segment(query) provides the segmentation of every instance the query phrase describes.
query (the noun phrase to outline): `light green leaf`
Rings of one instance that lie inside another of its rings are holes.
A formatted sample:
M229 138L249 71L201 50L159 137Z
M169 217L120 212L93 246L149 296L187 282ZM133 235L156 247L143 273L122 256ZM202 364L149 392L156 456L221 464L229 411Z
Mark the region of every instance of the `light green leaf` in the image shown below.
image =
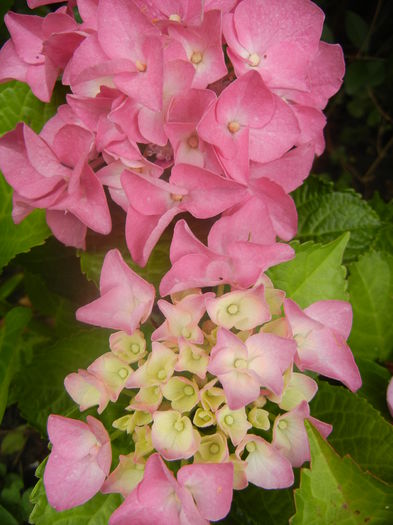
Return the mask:
M349 343L354 353L365 358L385 360L393 356L393 256L389 254L380 252L371 252L361 257L358 262L349 265L349 290L354 316L351 334L349 339Z
M27 123L34 131L39 132L47 120L54 115L58 106L64 102L65 94L64 88L57 87L54 92L50 103L44 103L37 99L26 84L17 81L13 81L0 85L0 135L14 128L18 122L23 121Z
M311 240L319 242L327 242L337 238L341 234L348 231L351 235L345 253L345 259L351 259L358 254L367 250L375 238L376 233L381 226L380 220L377 213L359 195L352 191L338 192L333 190L333 186L315 177L310 177L303 185L294 192L293 196L298 212L298 229L297 238L302 241Z
M42 479L40 479L34 489L31 495L31 500L35 505L28 522L35 525L107 525L109 521L109 517L120 504L122 500L121 496L117 494L104 495L100 493L83 505L76 507L72 509L60 512L55 511L49 504L46 497L45 490ZM41 464L37 470L36 475L41 478L43 474L44 464Z
M393 482L393 463L392 459L393 441L393 427L390 422L384 419L379 412L372 407L365 399L340 386L333 386L323 381L319 381L319 391L311 403L311 415L333 425L333 431L328 440L340 455L349 454L363 469L367 470L387 482ZM380 389L384 390L383 384Z
M4 320L3 324L0 329L0 421L1 423L7 403L9 386L18 364L22 333L31 318L31 311L26 308L16 307L9 311Z
M51 233L46 223L44 210L35 210L23 221L19 225L15 225L11 217L12 205L12 190L8 185L0 173L0 244L1 248L0 255L0 272L9 261L14 258L17 254L27 252L33 247L42 244Z
M64 378L68 373L75 372L80 368L85 368L100 355L109 351L108 340L108 331L101 329L85 329L59 340L54 345L38 345L34 350L33 357L30 364L26 364L16 378L13 395L13 399L17 400L19 409L26 420L45 434L47 418L50 413L56 413L76 418L85 417L85 413L81 415L78 408L64 389Z
M344 234L336 240L327 244L318 244L311 242L300 244L294 244L296 255L294 259L271 268L268 273L276 287L285 291L287 295L295 301L303 308L318 300L336 299L347 300L348 296L347 291L346 270L341 264L345 248L349 239L349 234Z
M306 420L305 422L310 443L311 459L311 469L302 469L300 487L295 492L296 514L290 521L291 525L356 525L360 524L379 525L386 525L393 522L393 488L361 470L350 457L340 458L332 448Z

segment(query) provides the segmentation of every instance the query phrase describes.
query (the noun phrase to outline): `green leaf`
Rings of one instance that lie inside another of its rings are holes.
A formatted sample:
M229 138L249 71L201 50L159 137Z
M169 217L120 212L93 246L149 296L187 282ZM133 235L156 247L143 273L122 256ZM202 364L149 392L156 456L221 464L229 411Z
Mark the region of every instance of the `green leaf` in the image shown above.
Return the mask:
M115 247L119 248L126 263L139 275L157 288L163 276L170 268L169 251L171 236L169 232L165 232L158 243L153 250L145 267L141 267L134 263L124 242L124 233L122 240L115 242L110 237L106 239L105 245L98 246L96 250L80 251L78 254L80 258L81 269L88 279L92 281L98 286L102 266L104 258L108 250Z
M66 511L58 512L53 509L49 504L46 497L45 490L42 479L40 479L34 489L31 495L31 500L35 505L29 519L29 523L36 525L107 525L109 521L109 517L120 504L122 501L121 495L117 494L104 495L99 493L85 504ZM43 464L41 464L36 473L37 476L42 477L43 473Z
M356 360L362 379L362 388L356 393L359 395L366 398L377 410L389 420L391 417L387 407L386 398L386 393L391 374L387 369L372 361L366 360L358 357Z
M54 345L38 345L34 350L33 358L30 364L26 364L16 378L13 398L17 400L19 409L24 418L31 424L40 430L42 434L46 434L46 423L50 412L68 416L85 418L86 413L80 414L79 409L68 395L63 384L65 376L71 372L75 372L80 368L86 368L96 358L109 350L108 343L108 331L101 329L85 329L77 333L73 333L68 337L58 340Z
M23 121L27 123L34 131L39 132L47 120L54 115L59 105L64 102L65 94L64 88L58 86L54 91L51 101L47 103L42 102L34 96L30 89L26 84L17 81L13 81L0 85L0 135L14 128L18 122Z
M377 359L384 360L393 357L393 321L392 317L393 305L393 256L389 254L380 252L371 252L361 257L359 261L350 265L349 287L350 297L354 314L352 330L349 340L349 344L356 355L369 359Z
M377 234L371 246L376 250L387 251L393 254L393 200L387 203L385 203L378 193L375 193L370 203L379 216L382 223L382 225Z
M350 10L347 10L345 20L346 32L348 37L354 46L359 49L359 48L363 47L363 51L367 49L363 44L367 38L369 29L368 24L356 13Z
M25 219L19 225L15 225L11 218L12 202L12 190L0 175L0 244L2 248L0 255L0 272L5 265L18 254L29 251L32 247L42 244L49 235L50 231L46 224L44 210L36 210ZM36 131L40 131L43 125L55 112L58 106L64 100L64 92L56 89L50 104L45 104L36 98L27 85L19 82L13 81L0 86L0 135L14 128L18 122L24 121Z
M294 244L296 255L294 259L271 268L268 273L276 287L285 291L287 295L295 301L303 308L318 300L337 299L347 300L346 270L341 264L344 251L349 239L349 233L343 235L334 241L327 244L317 244L313 242L309 242L302 244Z
M223 524L232 525L260 525L262 515L263 517L263 525L287 525L289 519L295 511L293 495L293 489L279 490L265 490L250 484L247 488L241 491L234 491L234 494L230 513L226 519L222 521Z
M18 364L22 333L31 318L31 312L27 308L17 307L9 311L4 320L4 322L0 329L0 421L1 423L7 403L9 386Z
M333 431L328 440L340 455L349 454L363 469L371 471L375 475L387 482L393 482L393 463L392 459L393 441L393 428L390 422L386 421L365 399L340 386L334 386L324 381L319 381L319 391L311 403L311 415L333 425Z
M349 231L351 235L345 253L345 258L349 259L368 249L375 237L377 231L381 224L378 214L357 194L352 191L338 192L333 190L331 185L315 177L310 177L303 185L294 192L293 196L298 212L298 229L297 238L302 241L311 240L319 242L326 242L337 238L340 234Z
M0 523L3 525L18 525L18 521L1 505L0 506Z
M359 524L382 525L393 522L393 488L365 473L348 457L340 458L332 448L306 420L305 422L310 443L311 459L311 469L302 469L300 488L295 491L296 513L290 522L293 525L355 525Z
M0 173L0 243L1 247L0 256L0 273L4 267L19 253L27 252L33 247L42 244L51 233L46 223L44 210L35 210L24 220L19 225L15 225L11 217L12 207L12 190L8 185Z

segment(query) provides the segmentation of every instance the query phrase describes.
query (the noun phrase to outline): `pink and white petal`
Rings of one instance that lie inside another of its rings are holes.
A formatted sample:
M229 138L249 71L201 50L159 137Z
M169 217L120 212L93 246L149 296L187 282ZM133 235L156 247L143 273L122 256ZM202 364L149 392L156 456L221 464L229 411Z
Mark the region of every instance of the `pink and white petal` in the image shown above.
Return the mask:
M346 339L348 338L351 330L353 317L351 304L345 301L331 300L317 301L304 309L304 313L313 319L330 328L341 335Z
M231 507L233 488L233 463L223 463L221 464L195 464L183 466L178 472L177 477L179 484L190 491L202 516L208 520L217 521L224 518L229 512Z
M72 419L53 414L48 417L47 428L48 436L53 446L62 457L71 460L77 460L82 458L87 455L92 447L96 445L97 441L96 437L90 430L87 424L81 421Z

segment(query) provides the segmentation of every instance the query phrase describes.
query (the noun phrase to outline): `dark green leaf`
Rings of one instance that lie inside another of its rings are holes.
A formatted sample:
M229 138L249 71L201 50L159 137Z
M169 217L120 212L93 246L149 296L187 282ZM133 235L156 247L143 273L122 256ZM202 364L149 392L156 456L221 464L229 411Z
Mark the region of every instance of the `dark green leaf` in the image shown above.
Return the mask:
M351 191L341 192L333 191L331 185L312 176L298 189L293 194L298 213L299 220L297 237L302 241L311 240L319 242L326 242L335 239L341 234L348 231L351 235L345 253L345 258L349 259L368 249L375 237L377 231L381 224L377 213L357 194Z
M295 491L296 515L290 520L291 525L355 525L359 524L386 525L393 522L393 488L361 470L351 458L341 458L337 454L310 424L306 421L306 426L309 438L311 455L311 469L302 469L300 488Z
M365 21L361 18L359 14L349 10L346 10L346 17L345 21L346 31L348 37L354 46L358 49L362 47L364 51L368 49L365 44L366 39L368 35L369 28Z
M1 422L7 403L9 386L18 364L22 333L31 318L31 312L27 308L17 307L8 312L0 329L0 422Z
M391 460L393 447L393 428L390 422L386 421L365 399L340 386L333 386L323 381L319 381L319 391L311 403L311 414L315 417L333 425L333 431L328 440L340 455L349 454L363 469L368 470L386 482L393 482L393 464ZM381 390L385 389L381 384Z

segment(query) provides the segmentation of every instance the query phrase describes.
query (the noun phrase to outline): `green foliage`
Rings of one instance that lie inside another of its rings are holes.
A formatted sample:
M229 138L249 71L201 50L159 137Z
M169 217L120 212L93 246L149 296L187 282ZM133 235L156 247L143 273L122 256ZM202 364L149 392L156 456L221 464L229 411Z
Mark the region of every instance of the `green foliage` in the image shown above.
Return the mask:
M335 386L320 380L318 393L311 403L311 414L315 417L333 425L333 431L328 439L337 452L342 455L349 454L363 469L367 470L387 482L393 482L393 463L389 460L393 446L393 426L365 399L340 386Z
M347 10L345 23L347 35L354 46L358 48L358 49L362 47L366 50L365 43L368 35L369 29L368 25L359 14L350 10Z
M388 203L384 202L378 193L375 193L370 203L373 207L379 216L382 224L372 245L375 250L386 251L393 254L393 199Z
M386 392L391 375L389 371L384 367L372 361L361 358L357 358L356 360L362 379L362 388L356 393L365 398L384 416L389 419L391 417L387 407L386 398Z
M33 512L31 513L29 523L36 525L107 525L110 516L120 504L122 500L121 496L117 494L104 495L99 493L85 504L66 511L58 512L53 509L49 504L46 497L45 490L42 479L40 479L33 491L31 495L31 500L35 505ZM37 477L42 478L44 468L45 464L41 464L36 473Z
M287 525L289 519L295 511L293 495L293 489L277 490L264 490L251 484L247 488L241 491L234 491L233 500L230 513L226 519L222 521L223 524L232 525L260 525L262 515L263 517L263 525Z
M310 241L303 244L293 244L297 255L294 259L271 268L268 273L276 287L285 291L287 295L299 304L303 308L318 300L335 299L347 300L348 296L346 291L347 285L345 278L346 270L341 264L344 251L349 239L349 234L344 234L336 240L327 244L318 244Z
M369 474L363 473L359 467L348 457L340 458L335 452L311 425L306 421L306 426L309 438L311 455L311 469L302 469L300 487L295 491L296 513L291 521L291 525L355 525L359 524L382 525L393 522L393 487L386 485Z
M29 423L39 429L41 433L45 435L47 418L51 412L77 418L86 416L81 414L75 404L65 391L63 383L65 376L71 372L75 372L80 368L85 368L100 355L108 351L108 331L101 329L84 329L63 338L52 344L40 344L34 348L31 362L26 364L16 379L13 397L17 401L20 412Z
M362 256L359 261L350 265L349 290L354 315L352 331L348 342L355 354L366 358L383 360L392 357L393 345L392 301L393 293L393 256L389 254L380 252L371 252Z
M1 422L6 407L8 396L8 391L11 380L18 366L18 360L21 343L21 339L22 333L31 318L31 313L27 308L17 307L11 310L6 316L3 324L0 329L0 420Z
M159 284L163 275L168 271L170 266L169 255L169 249L171 237L168 233L164 233L160 240L152 252L146 266L142 268L133 262L123 239L120 242L114 243L112 235L102 240L95 250L79 251L81 269L88 279L92 281L98 286L101 269L105 255L109 249L116 247L120 249L124 259L131 268L143 278L154 285L158 289ZM122 235L124 239L124 231Z
M294 192L293 197L297 208L299 220L297 238L301 241L312 240L319 242L325 242L333 240L345 232L350 232L351 235L345 253L345 258L350 259L368 249L375 237L377 230L382 226L377 214L361 196L350 190L344 191L334 191L333 184L316 177L310 177L303 185Z

